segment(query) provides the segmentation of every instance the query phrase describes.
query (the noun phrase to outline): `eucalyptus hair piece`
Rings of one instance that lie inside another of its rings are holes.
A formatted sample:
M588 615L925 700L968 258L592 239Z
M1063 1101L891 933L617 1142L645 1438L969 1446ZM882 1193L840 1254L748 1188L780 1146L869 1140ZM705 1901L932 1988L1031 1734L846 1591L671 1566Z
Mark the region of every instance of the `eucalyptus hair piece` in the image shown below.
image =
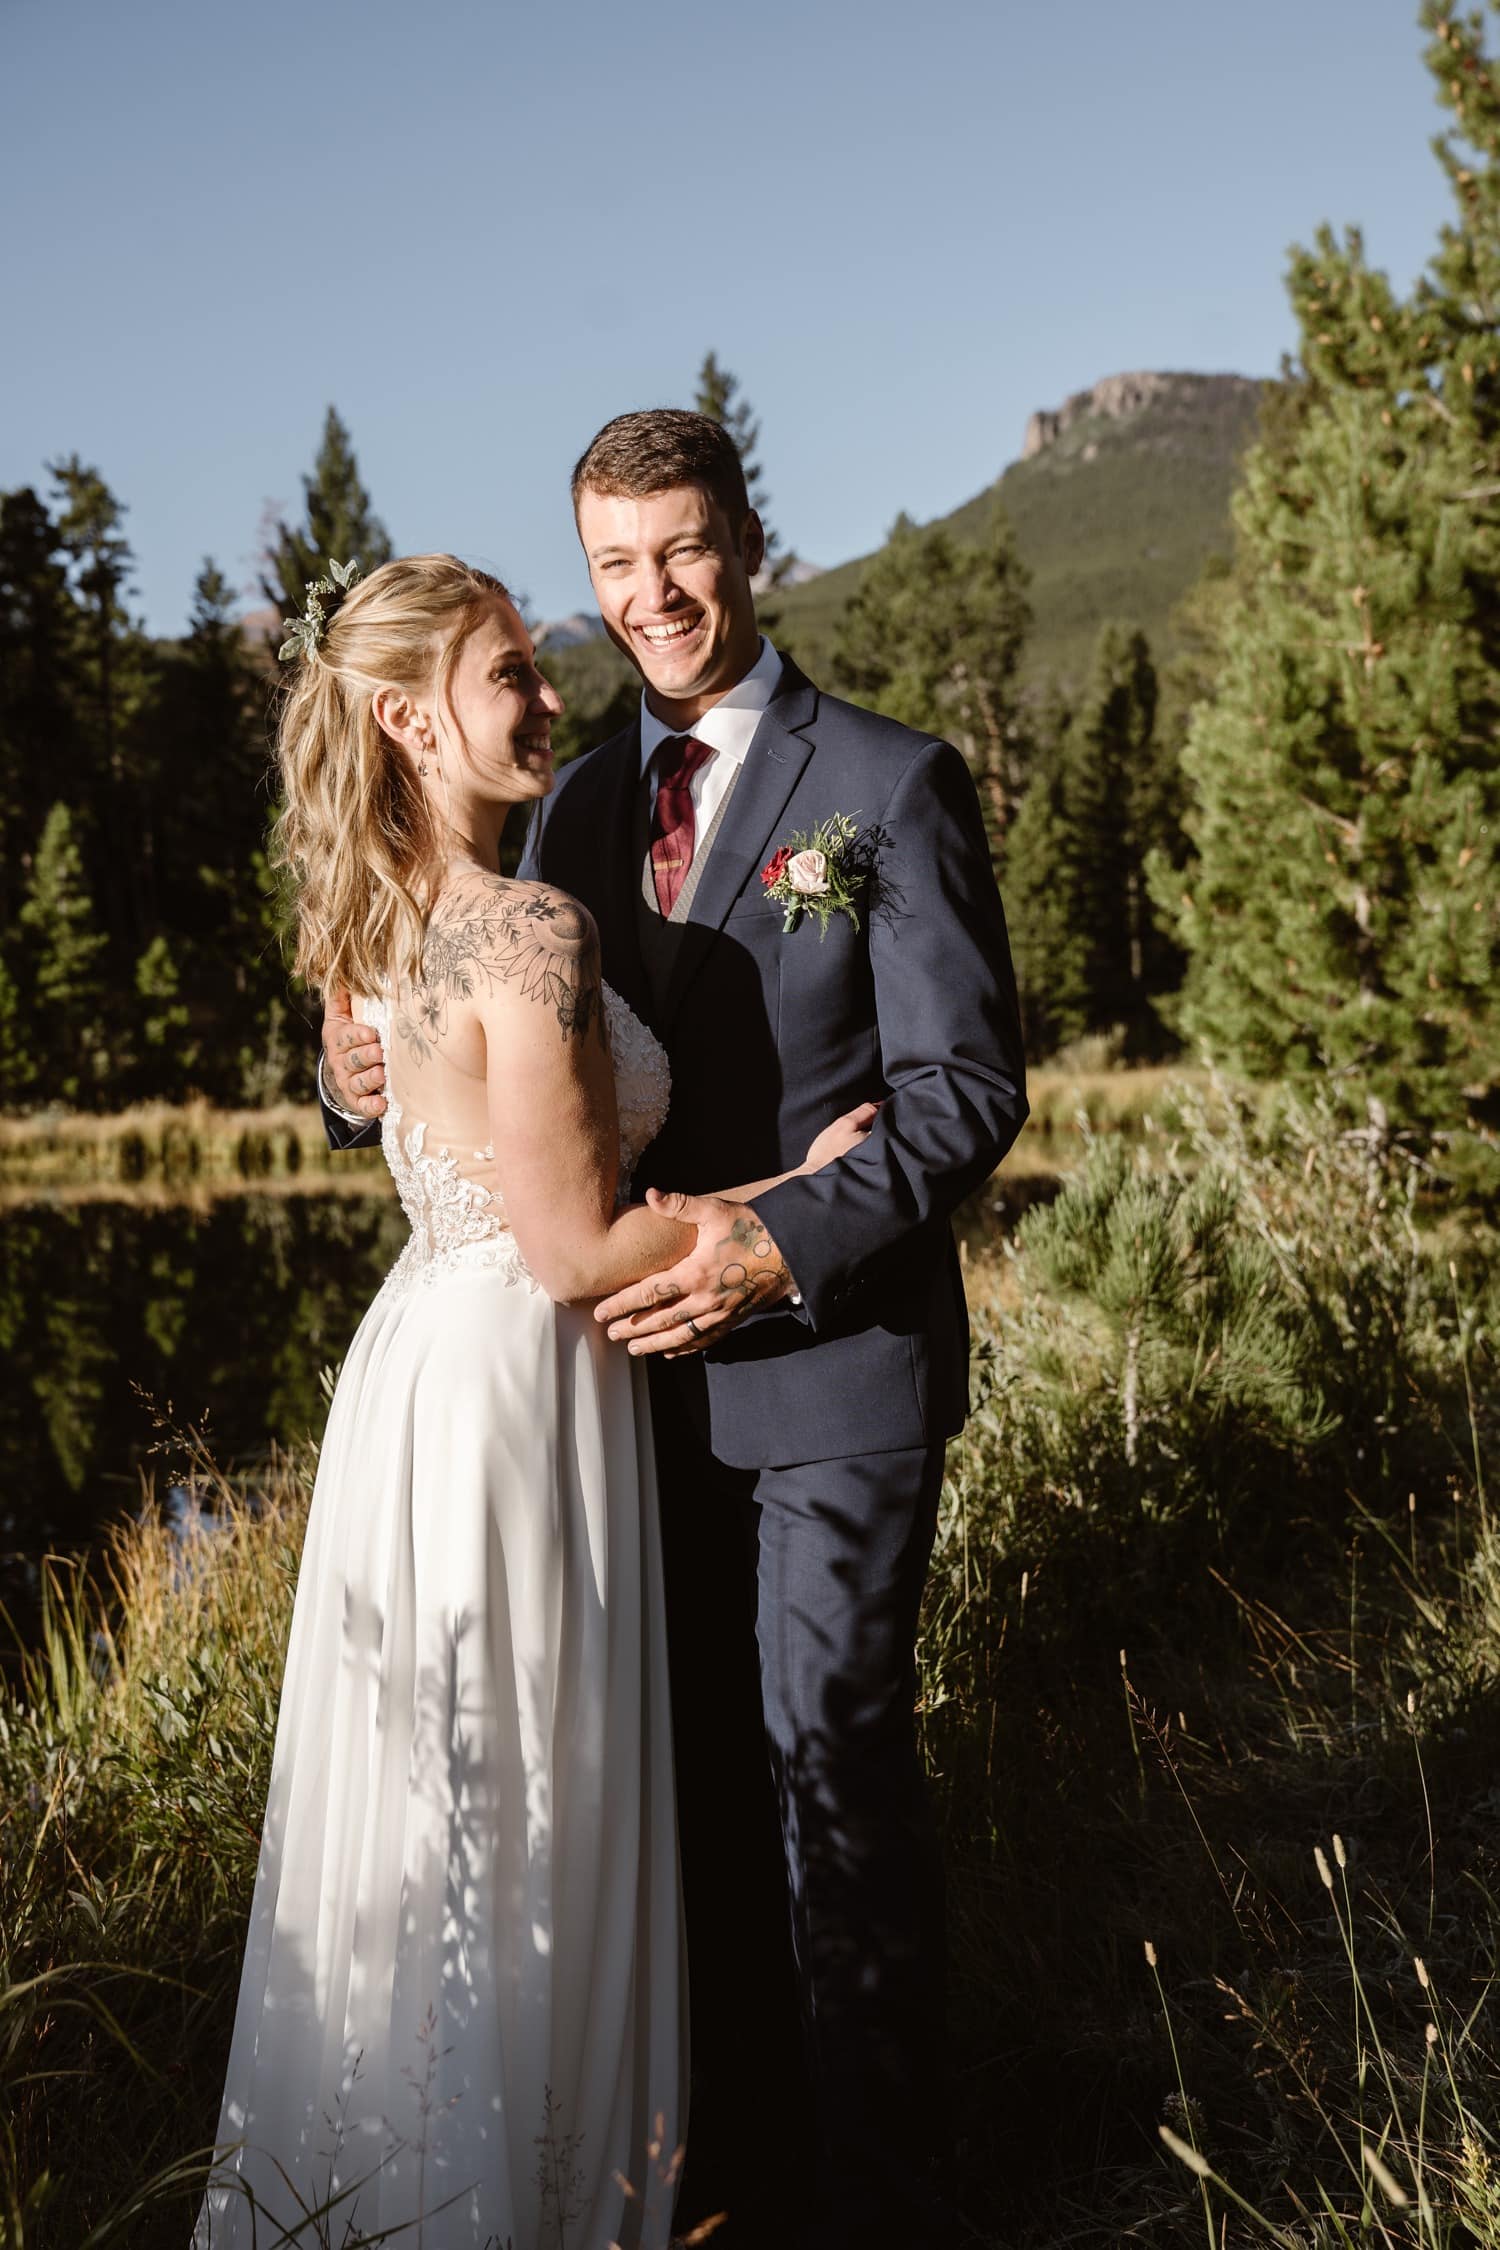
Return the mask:
M361 576L357 558L341 565L330 557L328 575L306 585L307 602L300 617L282 620L286 637L278 650L278 660L284 662L309 657L320 644L345 595Z

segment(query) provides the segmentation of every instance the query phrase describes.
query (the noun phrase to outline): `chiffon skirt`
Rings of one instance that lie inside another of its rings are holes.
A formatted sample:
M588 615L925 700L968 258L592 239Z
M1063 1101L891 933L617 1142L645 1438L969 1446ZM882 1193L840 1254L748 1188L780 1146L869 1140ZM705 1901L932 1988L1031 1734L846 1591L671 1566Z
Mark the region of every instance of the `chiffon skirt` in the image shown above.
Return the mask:
M555 1305L512 1269L460 1257L444 1271L377 1296L348 1351L322 1446L291 1626L266 1816L219 2129L219 2159L194 2234L194 2250L386 2238L426 2250L660 2250L669 2237L671 2193L661 2176L684 2124L684 1990L659 1543L644 1370L608 1344L587 1311Z

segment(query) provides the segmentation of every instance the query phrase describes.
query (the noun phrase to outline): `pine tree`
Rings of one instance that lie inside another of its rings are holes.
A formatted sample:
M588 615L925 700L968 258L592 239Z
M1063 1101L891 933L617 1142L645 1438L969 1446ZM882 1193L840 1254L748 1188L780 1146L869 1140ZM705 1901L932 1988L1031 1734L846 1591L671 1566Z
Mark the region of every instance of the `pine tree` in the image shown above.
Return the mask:
M705 357L698 374L695 410L726 428L734 440L743 468L752 506L759 511L764 497L761 466L754 456L761 430L747 399L741 398L738 378L719 363L712 350Z
M1089 1006L1094 1028L1123 1024L1135 1045L1139 1043L1147 1020L1147 951L1151 920L1143 876L1147 852L1160 839L1149 831L1165 813L1156 762L1155 723L1158 694L1155 670L1144 634L1106 624L1096 647L1088 689L1065 742L1066 794L1076 837L1078 918L1087 938Z
M213 559L205 558L194 583L189 633L164 654L157 712L162 787L161 840L164 909L137 961L156 958L151 949L165 945L175 986L169 1000L186 1014L175 1038L152 1037L149 1005L142 1020L142 1057L155 1093L178 1093L190 1069L196 1086L220 1101L238 1101L242 1094L239 1048L221 1036L227 1014L256 1041L268 1034L271 1014L285 996L279 948L268 930L258 864L271 811L265 690L235 617L233 591ZM147 1000L137 968L136 999Z
M735 375L720 365L715 354L710 350L699 369L695 402L696 411L721 424L733 438L743 467L750 504L760 518L765 538L765 558L758 583L763 588L781 584L797 558L783 547L770 521L763 472L755 452L760 440L760 427Z
M19 906L25 869L61 776L71 783L83 780L74 770L77 749L66 687L67 656L73 621L64 556L58 530L45 504L30 487L0 494L0 934L11 930Z
M375 515L369 493L362 482L349 430L330 404L313 473L304 477L305 522L297 528L278 520L266 564L263 593L287 615L300 614L306 600L306 586L325 573L329 560L357 560L366 575L390 558L394 550L383 522Z
M206 657L211 651L219 663L232 667L239 662L242 642L233 616L234 602L233 589L211 556L205 557L195 580L189 616L189 635Z
M59 500L58 538L71 567L73 633L67 666L77 725L79 756L71 786L95 814L94 838L79 835L84 846L108 833L109 849L99 849L89 868L110 936L126 955L140 944L152 915L156 875L153 784L154 738L149 718L155 667L147 642L126 607L135 561L122 529L126 511L98 472L73 455L49 465Z
M1004 893L1028 1057L1040 1061L1091 1030L1094 1020L1089 979L1090 945L1078 906L1083 883L1078 834L1067 796L1066 732L1061 730L1040 740L1030 780L1005 838Z
M153 1082L149 1091L156 1098L183 1090L198 1057L197 1044L189 1037L190 1014L182 999L181 984L168 937L163 933L154 938L135 966L135 991L141 1006L140 1025L146 1059L152 1068Z
M234 850L248 837L258 841L265 828L265 782L271 758L264 684L236 618L234 592L213 558L205 557L193 584L187 636L172 646L172 661L163 684L161 726L169 738L164 754L168 793L177 804L179 823L175 838L174 880L192 874L191 857L218 859L227 845Z
M1030 576L1019 558L1007 520L997 513L989 539L983 546L957 542L941 527L918 528L903 514L895 521L886 546L871 560L838 625L833 662L834 682L854 698L911 726L950 737L963 752L979 782L996 847L1002 844L1026 767L1028 738L1016 674L1031 616L1026 591Z
M122 771L121 720L117 694L117 642L130 626L124 600L134 561L122 528L125 511L94 468L86 467L76 454L48 465L62 503L57 527L60 544L73 562L75 587L87 607L97 690L101 739L105 765L116 776Z
M64 803L56 803L46 817L20 919L29 942L38 1046L41 1053L41 1089L47 1097L88 1106L120 1075L121 1055L111 1054L108 1033L109 1011L103 962L107 942L96 923L72 815Z
M1429 65L1459 130L1438 145L1458 206L1427 277L1406 301L1367 263L1358 233L1294 254L1289 278L1305 392L1280 449L1263 443L1250 454L1236 509L1238 548L1219 682L1192 722L1183 760L1196 795L1187 822L1194 856L1181 873L1157 861L1153 889L1190 957L1180 1023L1253 1075L1320 1071L1355 1077L1384 1112L1450 1127L1493 1103L1500 1079L1496 1005L1500 903L1494 858L1500 782L1500 95L1477 17L1459 21L1428 0Z
M1146 889L1145 866L1152 848L1170 851L1177 842L1174 766L1157 733L1158 682L1148 643L1140 632L1106 624L1097 641L1087 687L1076 709L1050 724L1033 721L1038 743L1030 782L1010 832L1005 863L1006 895L1030 1051L1043 1055L1088 1033L1119 1033L1131 1052L1154 1051L1161 1043L1154 1003L1176 980L1180 963L1161 935Z
M36 1086L37 1067L27 1009L14 972L7 958L16 950L12 947L0 956L0 1111L24 1108Z

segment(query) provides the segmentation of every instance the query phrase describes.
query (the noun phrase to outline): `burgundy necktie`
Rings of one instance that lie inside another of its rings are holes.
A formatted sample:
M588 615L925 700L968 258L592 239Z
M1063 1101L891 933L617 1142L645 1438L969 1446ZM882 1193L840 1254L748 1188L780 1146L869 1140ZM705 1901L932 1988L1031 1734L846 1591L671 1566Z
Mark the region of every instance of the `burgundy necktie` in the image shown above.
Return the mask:
M695 819L691 793L691 779L714 753L714 747L688 735L663 739L656 754L658 780L652 821L650 856L658 905L663 918L669 917L681 891L694 854Z

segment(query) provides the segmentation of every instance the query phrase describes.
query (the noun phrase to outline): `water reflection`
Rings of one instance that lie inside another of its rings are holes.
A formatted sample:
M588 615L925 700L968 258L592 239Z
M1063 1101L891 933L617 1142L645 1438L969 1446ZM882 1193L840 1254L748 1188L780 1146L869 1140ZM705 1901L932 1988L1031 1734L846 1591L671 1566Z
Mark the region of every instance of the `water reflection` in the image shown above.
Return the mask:
M42 1554L90 1542L106 1519L137 1504L140 1468L160 1441L151 1404L180 1424L205 1425L217 1459L231 1465L321 1429L326 1409L319 1369L340 1359L366 1305L405 1238L405 1221L389 1193L256 1194L190 1203L110 1198L11 1204L0 1215L0 1600L25 1614Z
M205 1187L189 1200L154 1182L132 1190L90 1184L34 1201L0 1189L0 1604L24 1630L34 1620L40 1558L93 1543L104 1522L139 1505L141 1469L164 1443L156 1417L205 1430L214 1458L228 1468L263 1457L271 1445L320 1434L326 1413L319 1372L341 1359L360 1317L407 1234L384 1170L349 1167L326 1183L281 1182L220 1197ZM1050 1176L991 1182L959 1215L958 1232L973 1250L1013 1224L1026 1203L1057 1187ZM165 1501L181 1447L161 1452L156 1487Z

